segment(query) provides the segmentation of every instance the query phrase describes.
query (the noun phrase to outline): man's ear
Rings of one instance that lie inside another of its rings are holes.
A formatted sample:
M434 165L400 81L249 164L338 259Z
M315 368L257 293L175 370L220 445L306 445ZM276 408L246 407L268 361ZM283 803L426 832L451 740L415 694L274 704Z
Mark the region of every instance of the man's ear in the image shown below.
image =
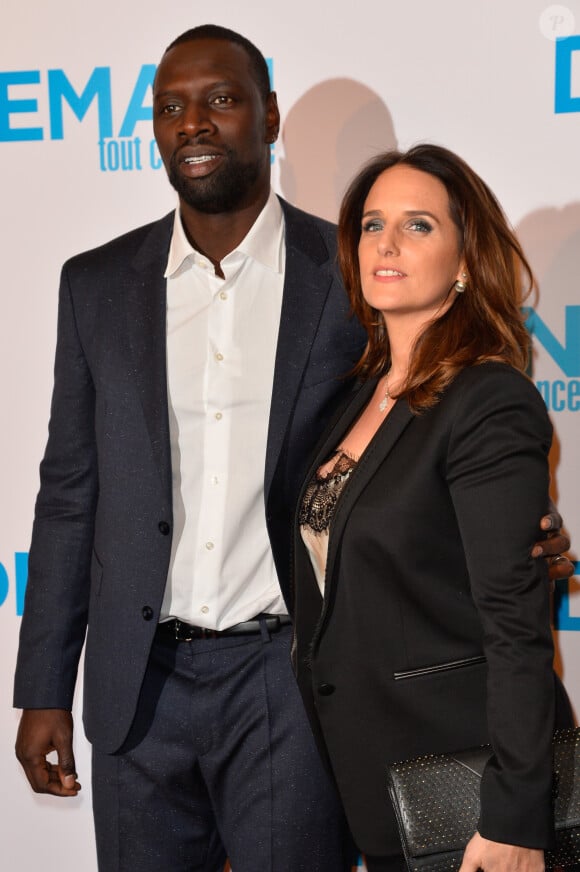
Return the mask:
M277 97L276 92L271 91L266 98L266 111L265 116L266 132L265 141L271 144L277 140L280 128L280 115L277 103Z

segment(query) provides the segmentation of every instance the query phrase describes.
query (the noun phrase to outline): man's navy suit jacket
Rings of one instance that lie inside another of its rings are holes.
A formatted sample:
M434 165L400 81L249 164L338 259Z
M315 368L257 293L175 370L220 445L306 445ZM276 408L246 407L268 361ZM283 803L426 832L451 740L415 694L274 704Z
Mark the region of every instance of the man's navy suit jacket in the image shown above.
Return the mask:
M29 575L15 683L15 706L23 708L71 708L79 659L86 633L84 700L84 722L88 739L106 753L120 748L132 722L162 602L171 552L172 489L166 372L166 282L164 277L173 225L173 214L74 258L64 265L61 279L55 377L48 442L44 457L29 559ZM360 355L365 339L359 324L348 317L348 302L336 269L336 227L282 202L285 218L286 266L265 463L265 512L280 583L290 609L289 577L292 509L310 453L338 399L348 386L346 375Z

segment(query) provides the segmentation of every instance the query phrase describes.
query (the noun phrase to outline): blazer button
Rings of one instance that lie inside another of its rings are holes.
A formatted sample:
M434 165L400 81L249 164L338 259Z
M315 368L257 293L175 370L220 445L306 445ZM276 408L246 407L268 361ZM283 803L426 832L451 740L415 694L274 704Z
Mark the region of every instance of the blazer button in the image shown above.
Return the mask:
M154 612L152 608L148 606L144 606L142 610L142 616L146 621L150 621L152 620L154 616Z
M158 525L158 528L162 535L167 536L170 532L170 525L165 521L160 521Z
M321 683L318 687L318 691L319 695L324 696L329 696L333 694L335 690L335 686L331 684L327 683Z

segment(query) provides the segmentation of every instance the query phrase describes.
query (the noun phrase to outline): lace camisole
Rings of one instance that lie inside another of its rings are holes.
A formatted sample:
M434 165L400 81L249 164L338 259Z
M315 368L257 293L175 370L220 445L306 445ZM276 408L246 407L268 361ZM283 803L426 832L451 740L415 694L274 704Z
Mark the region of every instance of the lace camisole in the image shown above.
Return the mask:
M324 587L330 527L342 492L358 462L339 448L328 462L318 470L307 487L299 513L299 520L302 539L308 551L320 591L324 596Z

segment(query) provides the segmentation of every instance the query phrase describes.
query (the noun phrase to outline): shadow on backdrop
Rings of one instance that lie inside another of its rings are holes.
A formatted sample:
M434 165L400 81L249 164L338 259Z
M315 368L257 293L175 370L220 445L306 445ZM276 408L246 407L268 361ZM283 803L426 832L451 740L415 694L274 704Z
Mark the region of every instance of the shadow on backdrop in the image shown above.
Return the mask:
M577 378L580 374L580 348L575 346L579 337L566 336L564 314L564 306L569 305L578 305L580 285L580 203L571 203L560 208L552 207L537 210L524 217L517 226L516 231L538 281L540 310L544 321L566 351L565 358L568 371L562 375ZM551 413L555 427L552 449L550 453L551 495L555 502L559 503L558 468L560 464L562 447L558 432L558 414ZM575 577L566 584L567 602L580 597L580 579ZM557 633L554 638L555 646L555 667L560 676L564 678L564 665ZM578 559L578 543L572 541L571 559ZM570 442L565 451L570 451L572 446ZM577 605L571 610L577 613Z
M558 299L565 299L570 303L578 300L578 276L580 272L580 203L571 203L561 208L550 207L534 211L522 219L516 229L517 234L538 280L540 288L540 300L544 306L549 306L551 294L557 294Z
M537 210L524 217L516 228L516 232L539 284L539 308L543 319L562 347L562 356L560 362L565 377L574 378L580 377L580 349L575 347L576 337L566 335L564 306L577 304L578 298L580 266L580 203L571 203L561 208L549 207ZM558 494L556 471L560 461L560 441L555 431L551 457L553 499L557 502ZM526 305L535 305L531 299ZM535 367L532 359L532 375Z
M380 152L398 147L391 114L381 98L365 85L347 78L325 80L312 87L293 105L286 118L282 134L285 156L280 158L280 185L283 195L292 203L309 212L332 221L336 221L341 198L348 183L365 162Z

